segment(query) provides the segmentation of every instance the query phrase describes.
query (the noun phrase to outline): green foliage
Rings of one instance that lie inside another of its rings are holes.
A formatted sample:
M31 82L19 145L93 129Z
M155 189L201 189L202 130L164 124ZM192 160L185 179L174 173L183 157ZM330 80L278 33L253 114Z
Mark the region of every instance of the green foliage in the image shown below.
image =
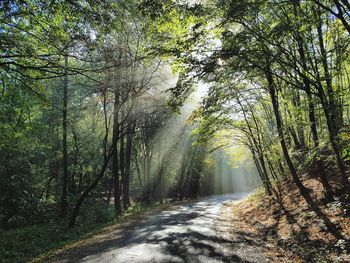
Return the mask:
M139 205L134 205L129 208L124 215L116 220L114 220L113 214L114 214L112 205L106 209L102 209L101 204L91 204L87 210L85 210L86 216L76 228L72 229L67 229L65 222L59 222L55 220L42 224L33 225L5 231L0 230L0 262L26 262L43 255L51 253L55 250L80 240L86 239L101 231L103 228L112 224L118 224L128 220L132 220L135 218L142 217L152 206L143 207Z
M0 232L1 239L0 244L0 258L1 262L25 262L30 260L37 256L38 256L51 250L59 248L74 241L91 236L94 232L102 227L102 225L93 224L95 225L77 227L76 229L72 230L67 229L65 225L59 224L55 222L50 222L52 223L41 224L19 228L17 229Z
M129 143L131 155L128 162L131 198L140 201L162 200L168 194L175 198L194 197L202 193L202 186L209 195L219 159L220 148L235 143L232 166L246 165L248 150L264 182L285 178L287 171L286 155L292 156L291 164L302 170L313 167L343 166L343 174L350 159L349 106L349 39L345 21L337 19L314 1L204 1L195 4L187 1L92 0L70 1L5 0L0 2L0 193L0 225L11 230L1 231L0 260L24 261L34 256L77 239L115 218L115 210L106 202L113 200L112 173L125 176L126 168L120 168L127 151L122 147ZM82 195L87 193L77 217L79 227L73 230L65 230L66 219L57 219L65 186L62 181L64 167L68 172L68 214ZM209 91L198 109L186 120L182 119L182 110L190 94L203 82L209 83ZM68 165L63 160L63 88L67 90L67 131ZM118 169L107 161L114 146L118 151ZM138 203L125 209L125 216L143 211ZM123 177L121 189L127 189L127 180ZM282 151L280 141L285 141L287 150Z
M345 161L350 161L350 132L349 127L344 127L341 132L339 136L341 141L342 147L341 158Z

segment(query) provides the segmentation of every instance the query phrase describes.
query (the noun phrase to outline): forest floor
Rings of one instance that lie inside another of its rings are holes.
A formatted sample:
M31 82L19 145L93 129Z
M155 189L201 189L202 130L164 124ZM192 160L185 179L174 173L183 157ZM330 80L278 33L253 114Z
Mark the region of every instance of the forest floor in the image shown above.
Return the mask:
M283 193L282 206L276 202L275 198L267 197L260 189L249 197L239 202L232 202L225 205L224 216L223 218L228 226L228 232L233 236L238 233L245 233L248 239L264 241L269 250L264 250L266 256L274 262L350 262L349 248L350 228L350 218L339 200L326 204L322 203L322 188L320 183L317 179L309 177L306 173L303 177L304 184L310 189L312 189L311 195L318 200L318 204L328 216L332 222L341 228L341 233L348 241L342 240L336 241L333 236L326 232L325 225L308 207L306 203L292 183L283 182L281 186Z

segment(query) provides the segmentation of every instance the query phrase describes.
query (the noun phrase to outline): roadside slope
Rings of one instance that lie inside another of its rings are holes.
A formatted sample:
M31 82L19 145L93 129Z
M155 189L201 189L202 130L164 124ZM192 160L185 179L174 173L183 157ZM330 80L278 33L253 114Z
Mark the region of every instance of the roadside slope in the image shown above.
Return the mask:
M261 190L257 191L248 198L240 202L229 203L226 212L231 222L231 231L236 232L242 232L257 239L265 240L272 249L266 253L273 258L278 258L281 253L288 256L295 262L350 262L350 257L346 248L350 245L344 240L336 241L333 236L326 232L324 223L307 207L307 205L294 186L287 182L283 182L281 188L283 195L282 202L277 202L276 198L266 196ZM322 190L321 185L318 180L304 175L303 180L305 185L312 190L312 195L317 199L320 206L334 224L340 227L343 236L349 240L350 236L350 219L345 208L341 204L338 200L326 205L321 202ZM275 262L284 262L281 260Z

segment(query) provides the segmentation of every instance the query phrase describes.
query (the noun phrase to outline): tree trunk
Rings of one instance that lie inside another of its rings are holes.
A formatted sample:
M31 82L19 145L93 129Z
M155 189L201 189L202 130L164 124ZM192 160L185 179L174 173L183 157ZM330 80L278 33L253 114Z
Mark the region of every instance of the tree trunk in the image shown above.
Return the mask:
M312 135L314 146L317 150L319 146L319 138L316 123L315 113L315 109L311 91L311 84L309 80L305 75L303 78L304 88L307 96L308 110L308 115L310 123L310 128ZM319 177L323 187L325 196L328 201L332 201L334 199L333 192L326 176L326 175L322 159L319 158L316 162L319 172ZM298 51L300 56L304 71L308 72L308 67L305 54L304 43L301 35L297 31L296 35L298 46ZM298 15L298 9L300 8L299 1L294 1L294 12L297 17Z
M319 146L319 139L316 124L315 114L314 110L314 106L310 90L308 88L307 93L308 104L309 108L308 110L309 120L311 125L312 139L313 137L314 146L317 150ZM334 199L334 195L331 187L326 176L326 175L322 159L321 160L321 156L316 162L319 172L319 177L323 186L325 192L325 196L328 202L335 200Z
M301 195L307 203L312 211L314 211L317 216L323 220L330 233L338 239L343 239L343 237L337 228L315 203L310 196L308 191L303 184L297 174L297 172L291 159L285 142L283 130L283 125L279 110L278 96L276 90L270 66L269 64L265 69L265 75L268 83L268 87L271 100L276 121L277 129L281 147L286 161L292 177L294 182L298 188Z
M261 141L258 134L258 138L258 141L256 138L249 121L245 110L238 96L236 99L238 104L239 104L243 114L245 122L248 128L250 140L251 147L251 151L255 158L256 158L256 162L255 163L258 170L261 176L263 184L267 194L270 196L272 195L271 187L271 183L268 174L265 163L264 156L262 150L262 149ZM259 135L259 129L253 110L248 102L247 102L252 115L256 128L257 132ZM257 153L258 156L255 155L255 148Z
M68 57L69 56L65 55L64 60L64 69L63 92L63 139L62 143L63 149L63 173L62 188L61 211L61 216L64 217L67 215L68 203L68 184L69 180L68 175L68 161L67 138L67 115L68 93Z
M107 157L104 161L103 165L100 172L95 179L83 193L77 201L73 209L69 224L69 228L73 228L76 222L77 217L81 206L83 202L91 191L96 188L99 182L102 178L104 174L109 162L115 151L116 145L112 144L110 151Z
M164 168L163 159L161 165L161 166L159 170L159 203L162 204L163 204L163 178Z
M118 151L117 147L119 138L119 120L118 116L119 112L119 96L117 91L115 91L114 109L113 128L112 141L115 149L114 149L112 161L112 173L114 185L114 204L116 216L122 213L122 210L120 200L120 195L121 197L120 190L119 168L119 160Z
M121 195L123 192L124 183L125 177L125 136L124 132L120 132L120 141L119 158L120 178L121 178L120 188L119 190ZM123 131L124 129L124 127L120 127L120 130Z
M324 98L322 105L324 109L327 120L327 125L329 133L329 137L331 142L332 148L335 154L342 181L344 191L349 192L350 188L348 178L347 180L345 165L341 157L339 144L338 139L338 135L339 131L342 126L342 123L337 103L335 102L335 98L334 91L332 86L332 82L331 75L329 72L329 68L327 58L327 53L324 44L322 28L322 24L320 21L317 26L317 31L318 35L321 54L323 68L326 82L326 86L328 98L328 104ZM319 16L319 22L321 18ZM320 16L319 11L318 14ZM322 87L319 88L322 89Z
M123 203L125 208L130 206L130 201L129 188L131 169L131 164L132 144L132 140L135 124L129 124L127 128L126 148L125 165L125 173L123 183Z
M250 149L251 152L253 157L254 162L258 172L260 178L263 184L266 194L270 196L272 195L272 192L269 184L267 184L266 179L264 173L263 173L258 160L255 153L254 149Z

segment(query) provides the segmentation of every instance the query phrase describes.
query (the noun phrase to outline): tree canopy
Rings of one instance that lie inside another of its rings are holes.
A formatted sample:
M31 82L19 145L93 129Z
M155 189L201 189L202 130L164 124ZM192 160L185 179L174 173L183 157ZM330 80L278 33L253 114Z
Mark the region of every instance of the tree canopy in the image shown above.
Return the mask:
M296 186L312 211L325 222L327 230L338 239L344 238L339 228L327 216L316 201L312 192L303 182L303 174L307 173L318 178L322 184L324 201L329 203L339 199L347 205L350 194L349 174L350 150L350 87L349 68L350 3L346 0L292 0L288 1L264 0L151 1L147 0L99 1L84 0L76 1L4 0L0 4L0 224L5 229L54 220L71 228L86 221L103 222L119 216L138 203L166 202L169 198L182 199L236 190L225 186L240 165L244 171L247 188L257 187L257 182L251 178L258 176L266 194L280 199L283 195L279 184L289 179Z

